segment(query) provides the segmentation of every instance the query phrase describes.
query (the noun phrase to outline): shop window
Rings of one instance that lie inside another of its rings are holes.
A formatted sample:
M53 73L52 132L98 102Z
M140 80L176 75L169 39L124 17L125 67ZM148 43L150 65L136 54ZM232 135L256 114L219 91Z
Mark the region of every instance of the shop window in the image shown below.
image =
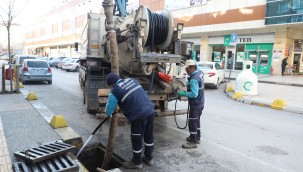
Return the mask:
M223 57L224 52L225 54L225 46L223 45L214 45L213 48L212 61L220 61Z

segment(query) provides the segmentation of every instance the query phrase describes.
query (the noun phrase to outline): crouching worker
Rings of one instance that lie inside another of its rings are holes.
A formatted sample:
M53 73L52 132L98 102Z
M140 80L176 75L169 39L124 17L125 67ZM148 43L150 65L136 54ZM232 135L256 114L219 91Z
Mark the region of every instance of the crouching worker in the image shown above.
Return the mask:
M202 114L202 112L204 108L204 84L203 75L202 71L198 70L197 67L196 63L192 60L187 60L185 64L187 74L189 75L187 87L187 92L185 91L178 91L178 95L181 96L188 97L188 101L190 109L189 116L189 128L190 136L186 138L187 143L183 144L181 148L188 149L193 148L197 148L197 144L199 144L201 135L200 128L200 118Z
M107 77L107 83L111 88L106 106L105 114L109 117L111 116L117 104L127 118L130 122L131 126L131 140L132 144L133 156L132 160L123 163L122 166L129 169L138 169L142 168L141 160L149 166L153 164L153 155L152 155L154 147L153 127L154 123L154 105L149 98L147 94L138 82L134 79L130 78L124 79L120 79L120 77L114 73L110 73ZM145 144L144 155L142 159L141 159L142 145L142 140L144 137L144 146Z

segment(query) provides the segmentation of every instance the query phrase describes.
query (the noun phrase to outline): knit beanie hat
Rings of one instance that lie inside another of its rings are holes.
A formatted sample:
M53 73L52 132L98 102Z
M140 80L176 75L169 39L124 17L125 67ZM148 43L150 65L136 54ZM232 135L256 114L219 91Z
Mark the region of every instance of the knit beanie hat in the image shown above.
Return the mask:
M110 85L110 86L116 83L120 78L117 74L113 73L109 73L107 76L107 79L106 80L108 85Z

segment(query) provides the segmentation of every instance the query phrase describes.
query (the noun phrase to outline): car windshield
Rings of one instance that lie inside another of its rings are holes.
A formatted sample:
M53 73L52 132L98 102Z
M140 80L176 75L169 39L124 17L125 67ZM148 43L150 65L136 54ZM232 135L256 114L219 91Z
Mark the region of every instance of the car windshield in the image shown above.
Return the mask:
M68 58L66 58L61 61L64 62L71 60Z
M28 61L27 64L28 67L37 68L48 68L48 66L46 62L44 61Z
M74 59L69 61L70 63L74 63L78 60Z
M200 69L213 69L213 65L211 64L199 64Z

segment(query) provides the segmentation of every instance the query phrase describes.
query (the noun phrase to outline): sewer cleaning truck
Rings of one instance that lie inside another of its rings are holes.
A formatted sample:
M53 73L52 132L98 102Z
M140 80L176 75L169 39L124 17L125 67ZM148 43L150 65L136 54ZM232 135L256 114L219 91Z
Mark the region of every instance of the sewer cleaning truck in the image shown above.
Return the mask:
M175 27L171 12L167 10L159 12L154 12L143 6L129 13L126 10L125 5L118 4L114 6L104 6L104 14L88 13L86 18L85 25L81 34L81 42L75 43L75 47L81 52L80 60L79 79L80 86L83 92L83 101L89 113L103 113L107 101L107 97L110 90L106 83L106 77L112 70L113 65L117 65L120 77L125 78L131 77L139 81L139 82L146 91L155 105L155 111L157 115L164 116L183 114L187 114L187 109L179 110L168 110L168 102L173 101L178 99L177 90L181 88L186 91L185 79L182 72L181 67L190 56L192 44L191 42L182 41L181 36L181 32L183 28L183 23L178 23ZM113 50L111 45L112 41L116 41L117 51ZM118 57L115 61L114 56ZM110 28L113 32L109 32ZM113 37L110 33L114 33Z

